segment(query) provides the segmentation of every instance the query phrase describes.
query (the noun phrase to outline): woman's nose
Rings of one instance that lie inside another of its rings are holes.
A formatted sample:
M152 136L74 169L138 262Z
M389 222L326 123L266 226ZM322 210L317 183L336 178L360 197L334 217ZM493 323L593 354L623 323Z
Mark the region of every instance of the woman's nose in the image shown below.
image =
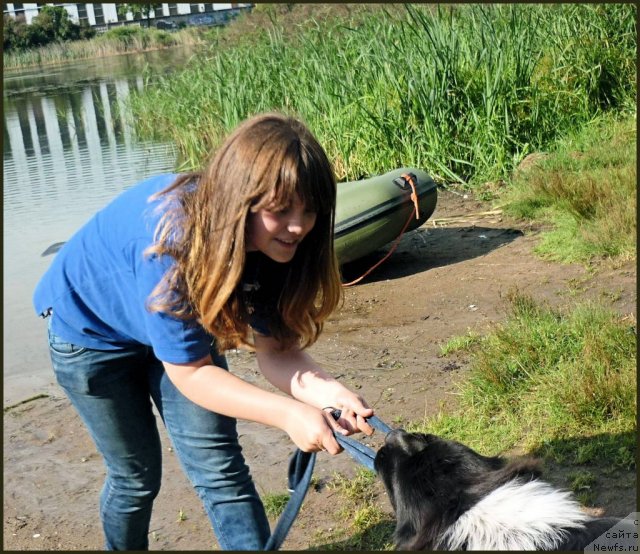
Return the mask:
M296 235L301 235L304 231L304 223L302 217L292 217L287 224L287 231Z
M305 218L304 209L296 210L292 210L291 214L287 223L287 230L292 233L298 235L303 233L305 228Z

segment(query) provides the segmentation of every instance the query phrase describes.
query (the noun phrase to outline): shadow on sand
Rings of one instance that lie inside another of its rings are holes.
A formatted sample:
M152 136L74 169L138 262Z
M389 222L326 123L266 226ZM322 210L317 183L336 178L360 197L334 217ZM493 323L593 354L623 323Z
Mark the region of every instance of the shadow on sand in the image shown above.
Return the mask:
M469 227L431 227L427 224L403 236L395 252L369 275L363 279L361 283L373 282L403 277L439 267L454 264L485 255L494 250L512 242L524 235L521 230L509 228ZM393 246L389 244L373 253L341 267L343 282L349 282L359 277L378 262Z

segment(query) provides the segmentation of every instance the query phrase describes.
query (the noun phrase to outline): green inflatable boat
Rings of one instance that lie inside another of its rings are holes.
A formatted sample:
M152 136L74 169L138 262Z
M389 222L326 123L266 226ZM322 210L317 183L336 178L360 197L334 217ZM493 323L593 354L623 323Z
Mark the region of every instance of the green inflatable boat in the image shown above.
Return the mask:
M334 244L339 263L343 264L367 255L395 239L402 233L418 228L434 213L437 200L437 188L435 183L426 172L412 168L402 168L365 180L338 183L337 190L336 217L334 231ZM412 196L414 186L418 207L418 218L415 214L415 206Z

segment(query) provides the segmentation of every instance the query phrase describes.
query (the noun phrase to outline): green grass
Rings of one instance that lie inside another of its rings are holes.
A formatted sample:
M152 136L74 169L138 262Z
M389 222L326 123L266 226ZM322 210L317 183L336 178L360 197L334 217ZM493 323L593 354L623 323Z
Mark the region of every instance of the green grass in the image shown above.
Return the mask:
M350 478L338 473L334 474L328 485L335 495L335 515L339 521L344 523L328 530L315 530L309 541L309 550L392 550L391 539L395 524L377 505L376 477L374 473L359 466L354 477ZM270 493L261 496L268 517L275 519L280 516L289 500L289 494Z
M473 331L469 331L466 335L454 337L441 346L440 351L442 356L447 356L456 352L468 350L481 341L481 336L477 333Z
M372 488L376 478L374 473L364 468L358 467L356 474L352 479L338 474L335 475L331 482L331 488L339 491L341 495L348 503L359 502L364 502L368 503L372 501L375 495Z
M568 475L570 483L570 489L576 496L583 505L593 504L594 502L592 489L597 482L597 477L591 472L582 470L580 471L573 472Z
M269 493L262 496L262 499L266 513L268 517L276 518L280 516L289 501L290 497L289 493Z
M610 116L600 117L577 132L558 143L548 155L527 171L517 174L512 187L502 200L507 203L504 210L518 217L552 223L553 229L544 233L536 251L545 258L563 262L588 262L597 258L635 259L637 227L636 216L637 194L636 115L620 118Z
M336 503L336 516L346 524L330 530L315 531L310 541L309 549L314 550L388 550L392 548L391 538L395 524L377 505L376 477L374 473L359 466L354 477L350 478L336 472L328 485L339 499ZM261 496L268 517L274 519L280 517L291 496L286 493L269 493Z
M636 440L636 328L625 319L596 304L580 304L565 312L538 304L528 296L515 292L511 294L512 312L507 320L471 348L471 374L459 389L459 409L452 413L441 413L432 420L414 423L410 429L434 433L461 441L486 454L504 453L516 448L537 453L554 460L580 464L598 462L623 468L634 467Z
M244 39L220 49L217 44L195 64L145 90L132 102L141 135L174 141L181 154L180 168L198 167L231 128L250 115L267 110L278 110L302 116L324 145L340 180L351 180L405 166L423 167L438 179L480 185L486 180L504 179L526 154L549 148L559 137L581 127L601 112L635 107L636 77L635 6L626 4L486 5L481 4L432 7L407 3L392 10L383 7L356 21L347 17L295 22L296 5L288 17L274 18L271 26L248 30ZM229 26L248 23L248 17Z
M363 468L358 468L353 478L348 478L340 474L335 474L330 483L331 489L335 491L339 497L337 504L339 519L348 523L343 528L327 531L317 532L310 543L310 550L357 550L361 551L392 550L392 536L395 524L377 505L377 494L375 487L377 480L375 473Z

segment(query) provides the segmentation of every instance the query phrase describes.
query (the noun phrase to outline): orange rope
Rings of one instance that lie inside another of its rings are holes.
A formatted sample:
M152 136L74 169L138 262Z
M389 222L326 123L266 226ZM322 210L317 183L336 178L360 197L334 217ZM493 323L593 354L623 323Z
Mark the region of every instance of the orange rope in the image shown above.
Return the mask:
M409 174L402 174L401 176L408 182L412 190L410 197L413 202L413 208L399 235L394 242L391 248L387 254L370 268L362 275L356 279L350 282L341 284L344 287L349 287L359 282L367 276L387 259L390 257L397 247L413 216L415 214L416 219L419 219L419 209L418 198L414 181Z

